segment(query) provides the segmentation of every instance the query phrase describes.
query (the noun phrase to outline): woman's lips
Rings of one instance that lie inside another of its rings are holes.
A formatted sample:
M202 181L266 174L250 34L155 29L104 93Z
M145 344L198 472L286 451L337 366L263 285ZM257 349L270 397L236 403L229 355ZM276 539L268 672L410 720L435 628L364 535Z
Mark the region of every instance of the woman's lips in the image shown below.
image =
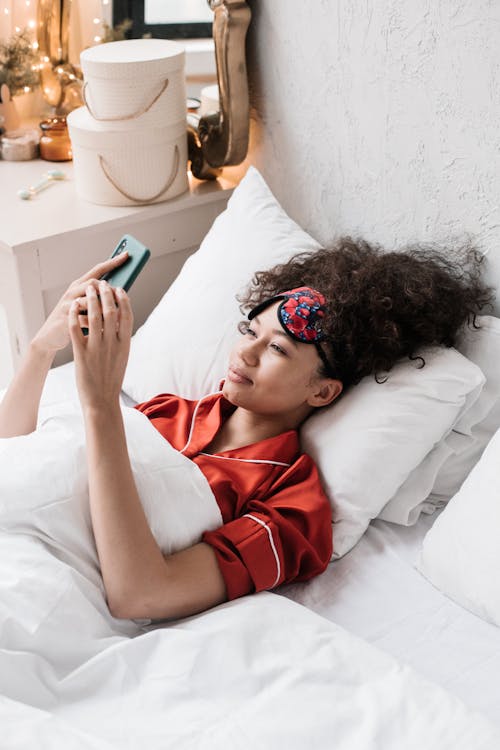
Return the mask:
M252 384L253 381L245 375L243 371L235 367L230 366L228 370L228 379L232 382L242 384Z

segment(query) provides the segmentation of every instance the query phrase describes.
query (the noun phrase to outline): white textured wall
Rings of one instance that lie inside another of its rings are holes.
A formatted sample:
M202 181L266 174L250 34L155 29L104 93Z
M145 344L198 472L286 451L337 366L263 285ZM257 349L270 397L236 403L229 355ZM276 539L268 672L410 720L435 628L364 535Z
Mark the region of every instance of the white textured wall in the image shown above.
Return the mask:
M444 242L469 235L488 256L491 278L500 283L500 4L497 0L259 0L249 0L254 15L247 44L253 121L250 159L260 169L288 212L325 245L339 234L361 235L390 248L413 241Z

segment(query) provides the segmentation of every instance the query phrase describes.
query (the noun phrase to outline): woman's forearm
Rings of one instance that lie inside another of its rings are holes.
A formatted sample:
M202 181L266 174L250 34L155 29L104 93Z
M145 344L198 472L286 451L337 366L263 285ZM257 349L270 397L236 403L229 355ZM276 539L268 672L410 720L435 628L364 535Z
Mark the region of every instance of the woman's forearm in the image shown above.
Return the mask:
M150 592L156 591L164 585L166 573L165 560L151 532L140 501L130 465L121 410L118 403L110 406L106 405L84 409L86 431L90 502L92 522L108 604L112 613L118 616L126 604L141 599L146 603Z
M38 416L39 403L44 383L56 352L64 348L71 341L68 326L68 312L72 303L76 300L84 298L89 287L98 288L98 279L104 274L114 269L126 260L127 256L126 252L93 267L83 276L71 284L51 312L32 341L23 359L20 367L0 404L0 437L4 438L27 434L35 430ZM84 326L88 325L83 317L79 322ZM86 307L83 303L82 308Z
M0 405L0 438L6 438L29 434L35 430L37 422L39 405L42 391L49 370L56 352L47 350L33 341L30 345L23 359L20 367L13 379Z

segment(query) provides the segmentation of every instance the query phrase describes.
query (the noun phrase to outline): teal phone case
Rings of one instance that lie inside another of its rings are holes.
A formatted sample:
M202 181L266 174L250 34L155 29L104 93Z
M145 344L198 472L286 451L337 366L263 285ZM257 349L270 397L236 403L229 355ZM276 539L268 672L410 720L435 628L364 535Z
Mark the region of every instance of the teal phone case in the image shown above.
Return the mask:
M128 291L136 279L138 275L150 257L150 250L135 238L128 234L123 236L111 256L112 258L120 254L126 250L129 256L127 260L119 267L108 273L103 275L102 279L106 280L111 286L117 287L121 287L126 291Z
M110 257L114 257L120 254L126 250L129 256L127 260L119 267L114 270L103 275L101 279L106 280L112 287L122 287L127 293L148 260L151 254L149 249L132 236L127 234L123 236ZM88 335L88 330L85 326L82 330L84 335Z

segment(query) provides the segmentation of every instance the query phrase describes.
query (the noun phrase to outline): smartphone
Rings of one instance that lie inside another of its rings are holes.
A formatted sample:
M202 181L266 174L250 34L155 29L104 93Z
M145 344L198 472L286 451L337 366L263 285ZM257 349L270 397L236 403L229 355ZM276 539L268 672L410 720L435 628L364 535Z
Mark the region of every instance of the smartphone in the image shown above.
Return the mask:
M124 235L121 239L110 257L113 258L127 250L129 258L123 262L123 264L111 271L104 274L101 279L106 280L111 286L118 287L122 287L127 293L151 255L150 250L134 237L130 235ZM82 326L82 331L84 335L88 335L88 328ZM86 315L86 310L81 312Z
M148 260L150 256L150 250L134 237L130 235L124 235L121 239L110 257L113 258L127 250L129 258L123 264L111 271L100 277L112 286L117 287L122 287L127 293Z

